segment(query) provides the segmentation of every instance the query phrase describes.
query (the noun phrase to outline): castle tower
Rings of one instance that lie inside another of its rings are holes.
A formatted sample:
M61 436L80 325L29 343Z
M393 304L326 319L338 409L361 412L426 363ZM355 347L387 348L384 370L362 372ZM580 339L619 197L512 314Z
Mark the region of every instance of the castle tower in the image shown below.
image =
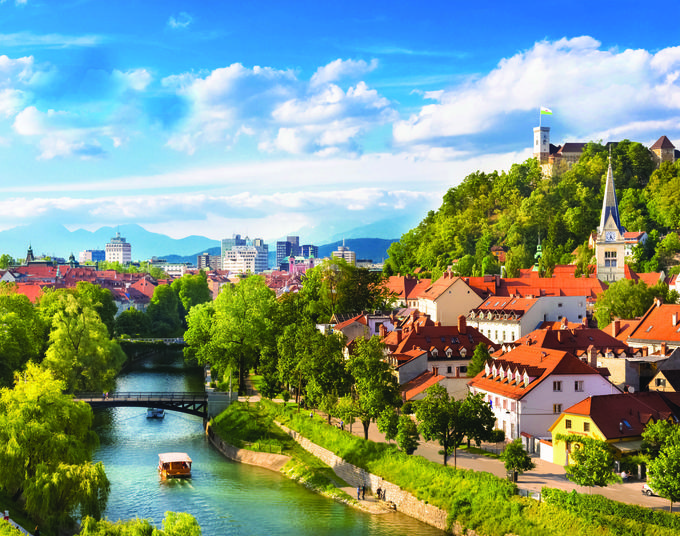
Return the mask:
M625 278L625 242L624 238L625 228L621 225L614 183L611 161L611 147L600 222L598 229L596 243L597 276L601 281L612 282Z
M664 162L675 163L675 148L671 141L665 136L661 136L649 149L653 153L657 166Z
M550 127L540 126L534 128L534 157L538 159L539 164L547 164L549 159L550 147Z

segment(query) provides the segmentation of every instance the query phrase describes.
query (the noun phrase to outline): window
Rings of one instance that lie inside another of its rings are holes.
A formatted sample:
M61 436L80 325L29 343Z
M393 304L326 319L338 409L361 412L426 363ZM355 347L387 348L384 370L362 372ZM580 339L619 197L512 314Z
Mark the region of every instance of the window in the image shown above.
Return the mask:
M502 333L502 341L505 341L506 339L506 333L504 330Z
M562 411L562 404L553 404L553 413L556 414L560 414Z
M500 401L499 397L495 397L495 407L499 407L500 409Z
M554 381L553 384L553 391L556 392L561 392L562 390L562 382L560 381Z
M617 255L616 251L605 251L604 253L605 263L605 267L617 267Z
M507 400L504 399L503 402L502 406L504 410L507 410Z
M583 425L583 431L585 432L589 432L590 430L590 423L588 422L584 422Z
M572 427L572 423L571 419L566 419L565 422L565 428L567 429L571 429Z
M461 373L467 373L467 367L465 366L462 366L458 367L458 369L460 372Z
M452 371L452 368L453 367L449 366L447 368L447 372L449 375Z
M562 308L561 307L564 305L562 303L558 303L558 307Z
M498 333L497 329L494 333L494 339L497 340L498 338Z
M583 390L583 381L575 381L574 384L574 388L576 392L582 392Z
M657 378L655 381L655 383L657 387L664 386L666 385L666 380L663 378Z

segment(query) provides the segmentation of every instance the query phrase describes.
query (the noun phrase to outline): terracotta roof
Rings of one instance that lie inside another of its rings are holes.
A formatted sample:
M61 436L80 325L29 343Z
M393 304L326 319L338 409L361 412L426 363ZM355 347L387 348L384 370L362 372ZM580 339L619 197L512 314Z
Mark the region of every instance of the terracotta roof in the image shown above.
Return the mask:
M562 145L558 151L558 154L567 153L581 153L587 144L582 142L568 142Z
M42 289L45 287L49 287L52 285L46 284L27 282L17 282L15 284L17 293L27 296L32 303L36 303L42 294Z
M612 323L601 329L605 332L623 342L627 341L630 334L637 326L640 320L615 319Z
M450 272L445 272L443 276L420 293L419 297L431 300L435 300L443 294L454 284L459 280L465 282L462 278L455 276Z
M582 355L591 346L603 353L610 350L617 354L617 350L622 350L626 353L634 353L624 342L597 328L588 328L580 326L574 329L538 329L517 340L514 344L521 345L527 345L566 351L578 356Z
M630 334L629 339L645 341L653 341L675 343L680 343L680 305L676 304L654 304L645 314Z
M465 323L464 333L459 332L459 326L451 326L419 325L390 332L384 337L383 341L392 353L404 353L417 348L426 349L431 352L429 358L433 359L431 349L436 348L437 352L437 359L446 359L446 351L450 348L452 354L451 358L461 358L461 349L465 349L465 358L470 359L478 343L483 343L493 349L494 343L483 335L476 329Z
M401 276L390 276L384 285L387 289L395 294L400 300L413 300L418 298L421 293L431 285L431 279L418 279L413 277Z
M334 330L339 331L347 327L352 324L357 323L357 322L364 325L367 325L367 320L364 314L359 314L349 319L339 323L334 326Z
M521 345L499 358L489 361L488 365L493 365L506 371L509 367L512 372L518 371L523 378L525 371L529 378L529 382L526 386L524 381L516 382L513 377L509 381L507 376L501 380L499 374L494 378L492 374L487 375L485 369L468 382L468 386L488 392L519 400L549 377L563 375L599 375L599 371L591 367L572 354L567 352L530 346Z
M538 300L537 298L520 298L512 297L490 296L480 306L472 311L476 313L483 312L497 312L498 314L511 313L521 316L532 308Z
M646 425L651 421L663 420L671 418L676 422L680 416L680 393L642 392L592 396L564 410L564 414L589 416L607 440L628 438L641 435Z
M674 149L675 147L669 139L664 135L663 134L650 148L651 150L656 149Z
M402 397L406 400L411 400L416 396L431 386L436 384L446 378L441 375L435 375L433 371L427 371L401 386Z
M622 234L626 242L627 241L633 241L638 242L646 233L643 231L636 231L638 232L631 231L627 231Z

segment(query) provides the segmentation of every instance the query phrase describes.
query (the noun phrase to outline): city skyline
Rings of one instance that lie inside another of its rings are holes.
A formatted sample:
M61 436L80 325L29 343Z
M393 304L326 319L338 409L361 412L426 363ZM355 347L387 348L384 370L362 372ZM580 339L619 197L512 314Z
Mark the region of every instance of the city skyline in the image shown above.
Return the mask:
M503 170L532 156L532 128L538 125L540 106L551 108L553 116L543 116L554 143L628 138L648 145L664 134L680 147L680 55L674 22L672 2L660 2L655 10L643 10L631 1L599 6L576 2L568 11L551 14L538 2L513 3L513 9L431 2L416 7L406 2L346 3L334 6L303 2L287 7L271 1L234 6L175 2L156 3L40 2L29 0L0 0L0 158L3 162L0 230L36 222L90 230L131 223L176 238L197 234L218 240L233 233L262 237L270 242L289 234L304 235L311 243L384 221L395 239L440 205L443 193L473 171Z

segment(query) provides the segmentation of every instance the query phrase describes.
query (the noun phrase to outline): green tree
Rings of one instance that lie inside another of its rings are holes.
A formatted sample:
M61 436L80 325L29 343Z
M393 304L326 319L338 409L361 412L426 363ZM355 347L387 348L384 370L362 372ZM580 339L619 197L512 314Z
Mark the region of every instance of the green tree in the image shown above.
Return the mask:
M631 319L642 316L651 306L654 300L654 294L644 282L637 283L628 279L623 279L611 284L607 289L598 296L594 309L594 317L597 321L598 325L601 329L608 325L614 317L627 319Z
M183 352L185 359L202 364L210 364L212 356L213 318L215 313L215 305L211 302L198 305L192 308L187 316L187 329L184 335L185 346Z
M473 355L467 368L467 377L473 377L483 370L486 362L490 359L490 356L487 345L483 343L479 343L475 349Z
M384 358L384 345L376 335L368 340L361 338L356 339L356 345L347 365L347 369L350 373L354 382L354 395L357 401L357 415L364 428L364 438L368 440L368 430L371 421L376 419L385 408L397 406L399 399L399 388L391 367Z
M385 438L388 442L396 438L398 433L399 417L393 409L388 407L383 410L378 417L376 423L379 431L384 434Z
M115 319L118 309L116 305L111 291L100 286L86 281L79 281L76 285L76 294L80 297L85 297L94 308L102 321L106 325L110 337L113 337L114 333Z
M26 296L16 293L14 286L0 285L0 324L3 328L0 333L0 386L11 386L13 381L14 373L22 368L30 360L38 360L42 354L46 342L45 331L42 319L37 313L34 306Z
M173 290L170 285L158 285L154 290L151 300L146 312L150 319L152 334L155 337L175 337L181 335L182 329L179 306L180 302L178 296Z
M212 297L209 289L205 272L201 271L196 274L187 274L180 278L173 281L171 287L178 297L180 303L185 314L189 312L193 306L205 303L210 302Z
M531 470L535 468L535 464L524 448L520 438L517 438L509 443L501 455L501 459L504 463L506 471L515 471L520 473Z
M4 253L5 254L0 255L0 269L6 270L6 269L15 264L15 259L8 254Z
M493 434L493 429L496 419L491 407L486 401L481 393L473 394L469 392L467 396L464 400L461 410L461 415L464 419L467 442L469 447L471 441L475 441L475 445L479 446L481 442L489 440Z
M114 381L126 358L118 343L110 339L107 329L89 301L69 293L59 295L57 302L58 308L52 318L52 327L49 338L49 346L46 352L43 366L54 373L55 377L63 382L68 392L83 391L103 391L112 389Z
M614 473L614 456L611 448L606 442L586 437L574 435L559 435L556 439L570 443L573 447L570 453L570 457L573 462L566 467L566 474L567 478L579 485L588 487L599 486L606 486L612 483L620 482L620 478Z
M680 426L667 420L659 420L647 424L642 434L643 442L643 447L648 456L652 459L657 457L662 448L671 445L680 445Z
M151 328L150 318L143 312L133 307L122 312L118 316L115 321L114 329L114 333L120 337L124 335L134 338L144 338L150 336Z
M680 501L680 444L672 443L661 448L658 456L654 459L648 462L649 480L650 487L659 495L670 501L669 510L672 512L673 503Z
M349 425L350 433L352 430L352 426L356 420L358 413L357 402L350 396L345 396L340 398L339 398L335 408L335 413L337 417L344 421L345 425Z
M407 454L410 455L418 448L420 436L415 422L407 415L399 415L399 418L397 428L396 440L399 448Z
M201 530L195 518L187 513L166 512L162 525L162 530L154 528L150 521L145 519L138 519L113 522L106 520L98 521L90 517L85 518L82 523L80 536L201 536Z
M261 348L274 346L272 318L275 310L275 295L266 285L264 278L260 276L249 276L235 285L225 287L214 302L214 314L211 321L210 340L205 351L196 349L196 344L200 337L188 343L193 349L200 364L209 363L223 370L234 370L238 372L239 394L245 394L247 372L257 363Z
M461 443L465 435L465 421L461 415L463 401L450 398L445 388L439 384L435 384L427 389L425 398L419 402L416 408L416 415L419 422L419 430L424 439L438 441L444 451L444 465L447 466L447 458L450 453L454 452L454 465L456 465L456 459L455 454L457 446Z
M34 518L55 526L65 525L76 512L99 517L104 509L110 486L100 463L92 465L89 460L98 442L96 434L91 430L93 417L91 408L85 403L73 401L71 396L62 394L65 385L49 372L29 362L25 372L18 376L14 388L0 390L0 467L0 489L17 497L24 495L27 512Z

